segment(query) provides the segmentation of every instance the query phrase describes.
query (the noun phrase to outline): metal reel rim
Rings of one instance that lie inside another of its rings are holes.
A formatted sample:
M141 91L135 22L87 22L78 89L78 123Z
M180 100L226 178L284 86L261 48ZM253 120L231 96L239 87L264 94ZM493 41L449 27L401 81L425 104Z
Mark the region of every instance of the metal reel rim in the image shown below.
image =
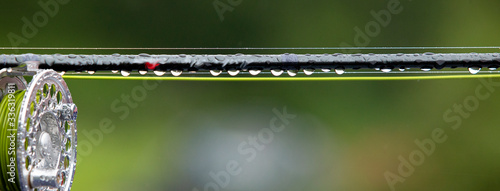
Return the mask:
M30 173L31 171L25 168L26 163L26 159L28 155L25 145L26 138L28 138L27 125L27 120L48 111L54 111L48 105L44 105L54 98L49 96L45 97L40 96L40 100L45 99L45 101L39 101L42 103L36 103L38 108L34 108L37 112L40 110L42 111L33 115L32 117L30 111L31 103L37 99L37 91L43 91L44 84L50 84L50 89L54 84L57 90L58 87L62 95L61 103L73 103L73 101L67 85L60 74L52 70L41 70L36 74L28 85L21 106L21 110L18 117L17 150L17 159L19 183L22 191L31 191L35 189L29 187L30 181ZM63 151L65 151L65 138L69 139L71 143L70 149L68 154L69 158L68 168L65 169L66 176L65 181L60 190L70 191L75 172L76 166L76 147L77 143L76 126L76 121L72 121L69 131L70 137L63 135L63 139L61 142ZM61 164L61 160L64 164L64 159L63 154L59 154L58 164ZM36 132L34 129L38 127L30 124L30 128L32 132ZM64 121L61 121L61 125L58 127L64 129ZM59 190L57 189L37 189L40 190ZM61 169L60 165L56 165L56 169ZM32 163L30 168L30 170L33 166L33 163ZM65 130L63 134L67 134ZM34 123L32 119L30 122ZM28 147L32 146L30 143Z

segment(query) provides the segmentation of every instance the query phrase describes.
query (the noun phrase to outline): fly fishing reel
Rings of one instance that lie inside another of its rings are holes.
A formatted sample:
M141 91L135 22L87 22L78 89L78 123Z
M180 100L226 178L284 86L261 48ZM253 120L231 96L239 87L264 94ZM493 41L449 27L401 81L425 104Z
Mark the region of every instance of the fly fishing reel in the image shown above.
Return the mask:
M46 70L38 69L39 61L24 61L17 67L0 69L0 126L1 130L0 145L0 182L0 191L22 191L45 190L50 191L54 190L70 191L75 171L77 151L77 133L76 124L77 108L73 101L67 85L60 74L52 70ZM28 85L23 76L34 76Z

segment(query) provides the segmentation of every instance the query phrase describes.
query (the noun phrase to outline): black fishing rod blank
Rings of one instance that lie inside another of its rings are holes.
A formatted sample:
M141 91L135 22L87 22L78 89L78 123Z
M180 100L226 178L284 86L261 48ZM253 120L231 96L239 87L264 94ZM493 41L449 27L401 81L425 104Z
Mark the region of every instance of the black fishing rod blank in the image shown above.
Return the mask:
M114 54L110 55L63 55L59 54L47 55L24 54L20 55L0 55L0 68L18 67L25 62L37 62L40 69L52 69L56 71L74 71L78 72L87 71L93 72L100 71L139 71L144 74L148 71L157 71L157 75L163 72L171 72L176 76L184 72L212 71L212 74L216 74L220 71L226 71L234 75L237 71L253 71L252 74L256 74L260 71L269 71L276 75L283 72L279 71L304 71L308 74L315 70L329 71L334 70L340 71L349 70L374 69L386 72L394 70L419 69L426 71L433 69L473 68L477 69L484 68L497 69L500 64L500 53L474 53L440 54L429 53L415 54L338 54L291 54L269 55L247 55L243 54L225 55L151 55L147 54L129 55Z

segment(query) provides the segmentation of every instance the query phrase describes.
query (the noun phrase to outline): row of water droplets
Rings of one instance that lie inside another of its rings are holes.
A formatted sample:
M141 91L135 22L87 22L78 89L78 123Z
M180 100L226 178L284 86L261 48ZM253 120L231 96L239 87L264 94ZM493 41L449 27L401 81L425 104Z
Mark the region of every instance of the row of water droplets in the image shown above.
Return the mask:
M290 76L293 77L301 73L299 70L289 70L275 69L271 69L270 72L273 76L280 76L286 73ZM340 67L332 70L327 68L321 69L321 72L328 73L334 73L340 75L347 73L344 67ZM131 71L123 70L112 70L111 72L115 74L119 73L125 77L129 76L133 73ZM482 67L469 67L468 70L470 74L477 74L481 71ZM302 73L308 76L312 75L318 71L315 69L303 69ZM178 77L183 74L183 70L172 70L168 72L173 76ZM223 74L224 70L209 70L210 74L215 77ZM242 72L242 70L227 70L227 74L231 76L236 76ZM253 76L256 76L262 73L262 70L243 70L249 72L247 73ZM383 73L389 73L394 70L391 68L376 68L374 69ZM163 76L167 74L167 71L154 70L153 73L157 76ZM428 72L432 70L432 67L423 67L419 69L424 72ZM140 70L137 72L141 75L147 75L149 72L146 70ZM405 72L408 68L399 68L398 70L401 72ZM495 67L489 67L489 70L493 71L498 69ZM96 73L95 71L87 71L87 73L92 75ZM196 74L196 71L189 71L188 74Z
M115 74L119 73L125 77L129 76L133 73L131 71L123 70L112 70L111 72ZM273 69L269 72L275 76L280 76L285 73L285 70L277 69ZM209 70L209 73L213 76L218 76L223 74L224 70ZM227 74L231 76L236 76L243 72L240 70L227 70ZM255 76L259 75L264 71L260 70L242 70L244 71L248 71L248 74ZM170 72L172 75L178 77L184 72L181 70L171 70ZM297 70L286 70L286 73L290 76L295 76L300 72ZM311 75L315 73L315 69L304 69L303 72L306 75ZM152 72L157 76L163 76L168 72L156 70ZM334 70L337 74L341 75L345 73L345 69L342 68L338 68ZM148 71L144 70L140 70L137 72L141 75L145 75L148 74ZM321 71L326 72L331 72L331 69L321 69ZM92 75L96 73L95 71L86 71ZM189 71L188 73L192 74L196 74L196 71Z

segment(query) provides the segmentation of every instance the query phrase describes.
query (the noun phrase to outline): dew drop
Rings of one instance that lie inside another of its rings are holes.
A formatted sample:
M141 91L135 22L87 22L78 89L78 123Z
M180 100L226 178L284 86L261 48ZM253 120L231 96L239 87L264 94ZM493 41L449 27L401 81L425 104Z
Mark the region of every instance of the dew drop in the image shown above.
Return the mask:
M240 71L238 70L228 70L228 74L232 76L234 76L238 75Z
M284 71L280 69L272 69L271 72L274 76L281 76L279 75L283 74Z
M320 69L324 72L330 72L332 70L328 68L323 68L325 69Z
M218 76L223 72L220 70L210 70L210 73L214 76Z
M171 70L171 74L174 76L180 76L181 75L183 71L181 70Z
M117 72L118 74L119 70L111 70L111 72L116 74Z
M432 68L426 67L422 67L421 70L425 72L431 71Z
M489 67L489 70L493 70L491 71L496 70L497 70L497 67Z
M153 71L154 74L158 76L162 76L167 72L163 71L160 71L157 70Z
M381 71L385 73L388 73L392 71L392 69L390 68L382 68Z
M297 75L297 71L295 70L287 70L288 75L294 77L292 76L296 76Z
M481 68L482 67L469 67L468 69L471 74L476 74L480 72Z
M95 71L88 71L88 74L92 75L95 74Z
M312 75L313 74L315 70L313 69L305 69L303 70L304 74L308 75Z
M126 77L130 75L131 73L128 71L122 70L121 73L122 76Z
M406 70L404 69L406 68L402 67L398 69L400 70L398 71L404 72Z
M341 75L345 73L345 72L344 68L336 68L335 71L336 74Z
M140 70L139 72L138 70L139 74L143 75L146 75L147 73L147 71Z
M259 74L260 72L261 74L261 70L249 70L249 72L251 75L255 75L254 76Z

